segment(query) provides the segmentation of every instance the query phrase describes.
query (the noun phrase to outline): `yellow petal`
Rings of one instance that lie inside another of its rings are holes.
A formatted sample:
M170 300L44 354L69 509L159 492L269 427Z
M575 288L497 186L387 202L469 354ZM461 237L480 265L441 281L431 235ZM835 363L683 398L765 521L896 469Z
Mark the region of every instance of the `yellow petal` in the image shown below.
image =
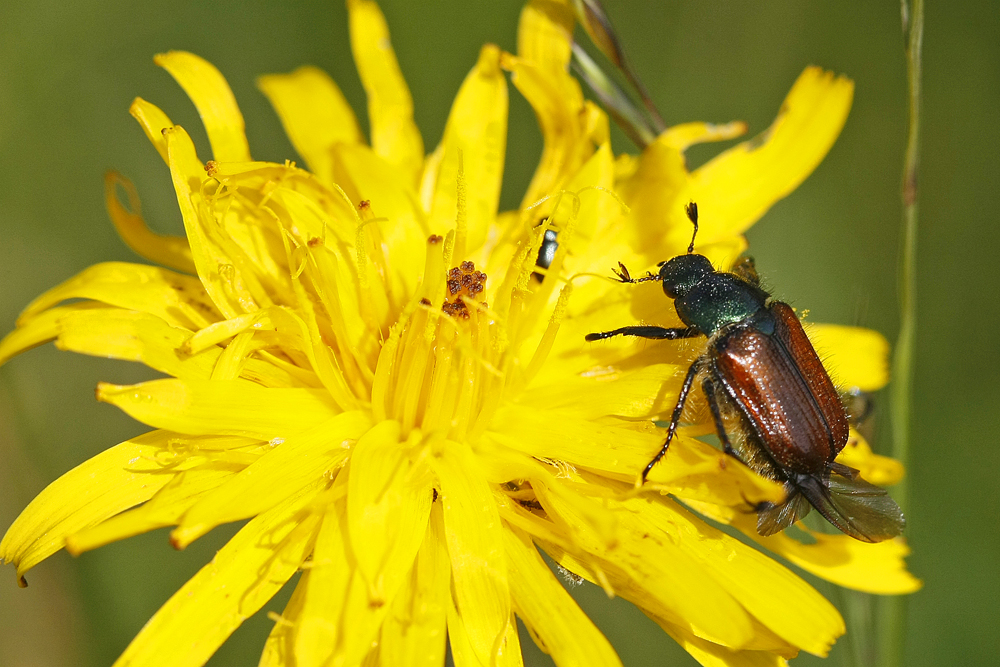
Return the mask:
M308 584L304 591L301 611L292 630L294 638L295 667L319 667L326 664L338 641L342 639L341 622L348 591L354 572L347 543L345 508L341 500L330 503L323 515L322 522L316 541Z
M87 301L82 301L67 305L51 308L25 320L19 323L18 327L5 336L0 342L0 366L13 357L32 348L50 341L58 336L60 328L60 321L67 316L77 311L91 309L108 310L103 303Z
M121 513L93 527L68 536L66 540L66 548L71 554L76 555L125 538L179 523L184 514L202 495L218 486L241 468L227 469L222 461L213 461L211 469L207 467L183 471L170 477L170 482L140 507Z
M153 422L171 430L194 435L213 434L239 435L264 440L283 438L300 433L336 415L325 390L290 388L265 388L244 380L222 381L187 381L167 379L131 385L98 384L97 399L115 405L134 418L145 423Z
M508 624L510 613L510 598L502 539L503 530L494 498L477 459L469 449L467 444L449 441L443 446L439 456L429 457L438 479L449 554L452 566L452 584L455 603L475 655L483 665L491 664Z
M309 585L310 573L307 569L302 574L292 595L268 636L257 667L305 667L302 663L297 661L294 648L294 630L302 611L306 591Z
M680 626L655 619L663 629L703 667L789 667L785 657L776 652L761 650L746 650L734 651L725 647L701 639L686 631Z
M450 595L450 569L440 503L436 503L431 512L427 533L416 559L411 574L393 601L392 607L382 627L379 652L382 665L406 665L416 667L439 667L444 664L446 641L446 621Z
M201 192L206 175L197 158L193 143L181 126L174 126L164 131L168 149L168 160L174 187L192 252L193 259L203 286L202 290L207 292L216 308L228 319L245 312L256 310L258 306L246 290L245 283L246 274L235 267L233 259L222 250L199 215L199 206L205 206Z
M195 269L188 243L185 237L161 235L150 230L142 217L139 197L132 183L118 172L110 171L105 174L105 203L110 217L118 233L128 246L139 255L156 263L194 275ZM128 198L127 210L118 199L118 186L124 189Z
M898 461L892 458L875 454L868 443L858 434L852 430L850 439L837 457L838 462L858 470L866 481L879 486L890 486L899 482L905 474L904 466Z
M623 504L637 514L641 513L648 523L676 536L677 544L687 555L701 563L708 575L716 579L742 606L771 631L791 644L816 655L826 655L836 638L845 632L843 621L836 609L809 585L786 568L754 549L699 521L686 512L670 512L663 503L653 503L643 499L633 499Z
M512 82L533 108L539 123L543 139L543 149L539 164L522 201L521 208L536 203L541 197L553 193L565 183L590 156L593 147L584 137L584 128L580 120L583 99L579 84L564 71L559 73L544 70L536 62L511 56L505 56L502 62L504 69L511 72Z
M215 558L174 594L147 623L115 663L115 667L132 667L170 665L203 665L234 630L273 596L296 571L312 549L319 518L307 506L317 493L314 486L290 498L280 505L250 521L216 554Z
M632 238L631 245L646 252L649 261L654 262L671 257L683 251L691 240L691 226L684 213L684 205L692 200L688 185L689 179L683 154L673 143L669 134L663 134L647 146L639 157L637 167L632 175L620 183L620 192L630 208L627 230ZM701 214L702 223L699 230L699 253L701 247L731 234L717 225L717 221L706 214ZM702 200L698 199L699 211L703 208Z
M548 410L559 410L564 416L587 421L592 421L606 415L611 415L629 418L647 418L671 410L676 402L676 395L666 396L663 390L665 381L686 370L679 369L677 365L660 363L643 366L633 370L607 373L596 378L575 376L568 378L559 377L551 384L535 386L525 391L518 399L520 403Z
M748 125L740 120L720 125L702 122L691 122L672 126L665 131L659 140L681 151L685 150L692 145L708 142L729 140L745 134Z
M455 600L451 596L447 617L447 633L451 654L455 667L485 667L477 654L466 628L464 620L455 604ZM499 667L524 667L515 614L510 613L503 636L496 642L497 652L495 658L489 665Z
M412 98L401 72L390 42L388 29L383 15L375 2L368 0L348 0L351 46L358 72L368 97L368 108L371 131L371 144L376 153L402 172L406 183L416 186L423 160L423 140L413 120L413 107Z
M252 464L200 499L185 515L181 523L171 534L171 541L177 548L183 548L218 525L256 515L269 509L310 483L338 469L349 454L349 448L370 426L370 418L363 412L348 412L336 416L305 432L290 436Z
M460 164L464 167L467 229L463 247L472 250L480 248L496 215L503 172L507 128L508 96L505 77L499 66L500 56L499 47L487 45L481 49L478 62L466 78L455 99L446 126L442 143L444 148L443 157L438 168L437 182L428 225L439 234L455 225L459 196L457 182ZM456 257L464 257L462 239L457 239Z
M574 22L573 10L567 2L556 1L532 0L523 7L519 20L517 42L519 56L539 66L541 70L555 73L567 71L571 54L571 45Z
M489 432L490 436L507 446L530 455L571 462L575 465L632 476L645 465L662 442L662 436L652 425L623 421L592 423L575 419L572 413L562 414L558 411L538 410L525 407L504 406L499 409Z
M332 184L334 180L332 149L339 143L355 144L363 141L358 123L353 111L336 84L324 71L312 66L303 66L288 74L265 75L259 78L257 84L273 105L293 146L309 167L324 183Z
M591 554L599 560L613 590L644 608L656 611L676 622L688 623L695 635L732 648L744 648L754 640L753 625L749 614L707 565L706 557L723 559L734 549L724 541L731 538L712 535L715 539L708 543L701 529L712 530L699 524L690 534L678 531L680 523L668 531L649 521L648 500L637 500L632 505L603 500L611 507L619 507L627 511L615 513L619 525L614 541L609 544L605 536L592 529L577 503L571 503L562 494L545 494L543 504L547 512L558 515L560 524L571 527L570 537L573 552ZM662 513L680 515L682 510L664 500ZM558 562L559 556L545 548ZM631 515L638 511L645 520ZM718 556L711 554L712 549L721 552Z
M168 163L167 144L162 132L165 129L173 126L172 121L159 107L137 96L130 107L129 112L139 123L147 137L157 150L166 164Z
M25 308L18 320L19 326L42 311L64 300L77 298L90 299L122 308L150 313L172 325L194 330L207 325L206 312L211 317L218 317L217 312L209 300L205 298L204 291L198 279L157 267L119 262L107 262L91 266L72 278L40 295Z
M866 328L816 323L804 323L806 332L835 383L844 388L857 388L863 391L875 391L886 385L889 379L888 359L889 351L889 343L882 334Z
M80 353L139 362L176 378L208 380L222 349L215 347L193 356L181 356L178 351L191 334L189 330L170 326L158 317L136 311L103 308L86 310L67 314L59 320L59 336L56 342L57 348Z
M65 538L71 534L98 523L130 507L147 500L171 479L156 462L158 455L169 447L170 432L155 431L137 437L108 449L67 472L36 496L9 528L0 545L0 559L16 564L19 578L32 567L63 547Z
M845 123L852 101L854 85L851 80L816 67L807 67L798 78L785 99L774 123L760 135L722 153L691 174L690 195L698 203L702 219L707 223L705 243L723 236L743 232L758 219L777 201L791 192L814 170L829 151ZM686 224L677 224L678 240L687 234ZM678 222L682 222L683 210L674 214Z
M552 572L542 559L529 537L519 530L511 528L504 530L504 543L509 568L511 591L516 611L542 643L538 645L560 665L621 665L621 661L608 641L555 578Z
M357 192L358 199L370 201L372 211L376 217L369 225L376 225L387 253L387 263L395 282L391 287L394 292L402 294L413 294L424 268L424 255L413 250L423 246L430 233L427 223L412 190L401 183L393 168L366 146L341 144L337 149L336 153Z
M358 569L369 586L374 603L387 604L393 592L386 587L403 579L402 573L408 572L424 537L432 500L431 477L425 465L415 462L408 451L412 443L400 443L400 426L398 422L386 421L377 425L362 436L353 449L349 466L348 497L347 505L349 534Z
M922 582L906 570L904 558L911 552L906 542L902 537L873 544L864 543L842 534L826 534L807 531L817 541L813 544L803 544L782 533L759 541L767 548L810 573L844 587L871 593L884 595L912 593L922 588Z
M211 145L215 160L242 162L251 160L245 132L244 120L231 89L218 69L200 57L184 51L172 51L154 56L154 62L168 71L187 93L199 112Z

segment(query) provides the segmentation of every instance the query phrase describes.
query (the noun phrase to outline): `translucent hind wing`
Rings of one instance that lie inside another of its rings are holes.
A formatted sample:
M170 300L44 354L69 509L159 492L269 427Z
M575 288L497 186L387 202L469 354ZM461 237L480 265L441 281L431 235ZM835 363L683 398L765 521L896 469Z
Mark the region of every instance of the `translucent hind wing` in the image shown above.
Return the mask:
M805 516L810 512L811 506L809 502L801 493L793 489L788 497L784 502L779 504L763 503L758 508L757 532L763 536L769 536L780 532Z
M871 484L858 477L852 478L833 473L825 484L817 479L815 485L808 485L802 490L819 512L841 531L859 540L872 543L886 540L900 535L905 525L905 518L900 508L887 493L886 489Z

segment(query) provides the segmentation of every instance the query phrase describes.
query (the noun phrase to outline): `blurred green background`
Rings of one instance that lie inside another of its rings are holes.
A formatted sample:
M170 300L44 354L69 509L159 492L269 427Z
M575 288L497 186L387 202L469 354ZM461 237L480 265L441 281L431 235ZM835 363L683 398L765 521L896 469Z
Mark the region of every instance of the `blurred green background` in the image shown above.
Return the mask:
M118 0L6 2L0 8L0 327L10 330L18 313L35 295L97 261L136 259L116 236L103 209L102 173L113 166L135 181L149 222L163 232L182 229L166 169L126 110L136 94L156 103L192 133L203 157L208 143L191 104L166 73L152 65L152 54L170 49L189 49L211 60L226 75L242 108L253 153L260 160L296 159L273 111L254 87L255 76L313 63L331 72L365 123L363 94L350 56L344 7L341 2L197 0L165 3ZM1000 239L997 149L1000 144L1000 13L992 0L929 4L926 15L915 420L907 535L914 552L908 563L926 587L911 598L906 665L994 665L1000 652L1000 530L1000 447L986 435L996 427L1000 274L992 267ZM769 125L794 78L809 63L852 76L857 85L854 106L843 133L825 161L797 191L774 207L748 234L758 267L781 298L810 311L812 320L869 326L894 339L897 330L896 271L900 215L899 187L906 118L903 49L898 2L735 2L606 0L630 56L668 122L747 120L753 134ZM163 530L72 559L62 552L32 571L28 590L18 590L10 565L0 573L0 665L109 665L165 599L214 554L233 529L219 530L180 553L170 548ZM142 367L61 353L46 345L0 368L0 531L51 480L103 448L146 429L92 396L96 381L135 382L151 376ZM520 2L415 2L382 1L428 151L440 138L452 97L485 41L513 51ZM632 607L584 587L577 594L629 665L694 663ZM537 161L541 140L529 107L513 90L503 205L516 205ZM211 665L254 665L271 622L261 614L247 622L212 660ZM877 439L884 450L891 441L883 391ZM688 155L696 166L721 148L700 146ZM532 646L526 648L530 664L551 664ZM848 651L843 640L828 664L843 664ZM636 151L619 132L615 151ZM283 596L264 609L281 610ZM805 656L793 664L823 664Z

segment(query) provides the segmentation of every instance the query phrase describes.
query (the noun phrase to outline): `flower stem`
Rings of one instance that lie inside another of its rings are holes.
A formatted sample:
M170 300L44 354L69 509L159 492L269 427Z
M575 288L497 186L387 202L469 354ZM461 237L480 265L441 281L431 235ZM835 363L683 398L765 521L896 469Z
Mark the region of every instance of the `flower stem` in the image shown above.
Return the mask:
M919 131L921 92L921 59L923 28L923 0L901 0L903 30L906 46L909 122L902 183L903 227L900 279L900 328L893 359L893 379L890 397L893 433L894 455L905 467L909 466L913 362L916 324L916 260L918 205ZM880 664L889 667L903 666L906 629L906 597L898 596L883 599L880 616ZM908 484L905 478L894 490L894 496L901 508L908 510Z

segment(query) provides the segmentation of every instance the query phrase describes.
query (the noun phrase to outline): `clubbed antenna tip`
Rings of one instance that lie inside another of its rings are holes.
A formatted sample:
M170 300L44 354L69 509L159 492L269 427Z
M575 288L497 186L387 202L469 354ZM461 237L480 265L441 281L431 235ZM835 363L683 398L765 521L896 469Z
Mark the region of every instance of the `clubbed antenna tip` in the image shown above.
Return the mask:
M698 231L698 204L692 201L685 206L685 211L689 219L692 223L694 227L692 238L687 250L688 254L694 253L694 241Z

